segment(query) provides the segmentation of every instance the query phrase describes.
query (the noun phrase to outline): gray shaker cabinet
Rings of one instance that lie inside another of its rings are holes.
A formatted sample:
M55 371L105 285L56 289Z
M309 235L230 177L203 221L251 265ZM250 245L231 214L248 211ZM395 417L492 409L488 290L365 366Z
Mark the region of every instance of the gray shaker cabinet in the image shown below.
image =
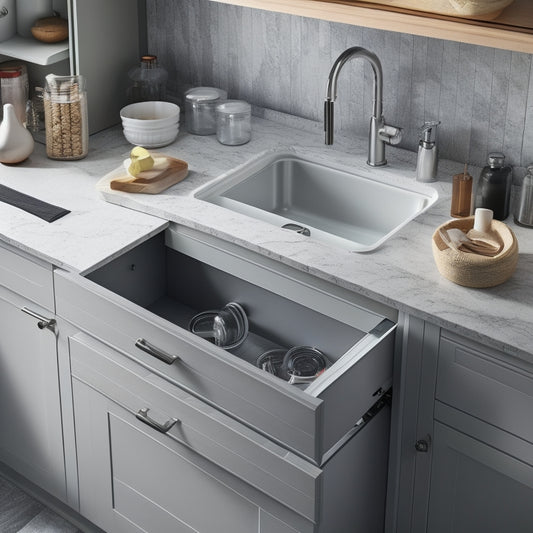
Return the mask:
M398 481L395 512L389 513L388 527L390 531L404 532L453 533L468 531L527 533L533 531L533 512L530 505L533 495L533 425L530 420L533 409L533 367L528 363L420 321L411 320L411 343L405 343L403 387L404 407L395 436L399 443L400 457L395 477ZM413 378L419 385L406 390L405 385Z
M54 326L52 269L51 265L40 262L2 245L0 251L0 401L2 407L0 411L0 461L9 467L65 502L66 490L57 354L56 331Z
M256 254L184 228L173 227L85 276L55 271L57 314L80 330L69 337L76 433L81 513L107 531L170 531L288 533L325 533L356 530L379 533L383 530L390 422L387 390L391 384L395 322L388 318L353 301L354 296ZM331 360L331 366L309 386L297 387L255 366L256 359L264 350L308 344L321 348ZM230 300L239 302L247 311L251 329L245 342L238 349L224 350L188 331L189 319L202 309L219 309Z

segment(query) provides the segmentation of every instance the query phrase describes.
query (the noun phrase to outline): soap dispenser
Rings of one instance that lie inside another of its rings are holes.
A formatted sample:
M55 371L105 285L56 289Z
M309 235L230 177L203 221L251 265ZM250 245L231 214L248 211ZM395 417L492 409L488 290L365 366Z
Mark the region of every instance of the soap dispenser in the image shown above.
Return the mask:
M437 131L437 127L441 121L425 122L421 129L418 153L416 173L416 180L422 182L432 182L436 180L438 163L438 149L436 141Z
M533 163L527 166L527 173L523 180L520 193L520 198L518 208L514 218L516 223L519 225L529 227L533 227Z
M494 214L494 218L501 221L507 219L509 212L510 200L512 181L512 169L509 165L505 165L505 154L498 152L493 152L488 155L487 165L481 171L477 185L475 207L491 209Z

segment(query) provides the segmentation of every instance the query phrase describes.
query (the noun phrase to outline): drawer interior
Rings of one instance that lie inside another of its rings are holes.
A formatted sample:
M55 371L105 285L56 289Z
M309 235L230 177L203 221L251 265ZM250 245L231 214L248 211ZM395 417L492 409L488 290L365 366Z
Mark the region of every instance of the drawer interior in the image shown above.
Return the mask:
M227 351L255 365L259 355L270 349L281 348L287 350L295 346L312 346L321 350L332 364L366 335L366 332L288 299L167 246L162 233L146 242L86 276L90 280L171 322L185 329L189 329L189 323L197 313L209 310L219 310L229 302L237 302L245 309L249 323L249 333L242 345Z

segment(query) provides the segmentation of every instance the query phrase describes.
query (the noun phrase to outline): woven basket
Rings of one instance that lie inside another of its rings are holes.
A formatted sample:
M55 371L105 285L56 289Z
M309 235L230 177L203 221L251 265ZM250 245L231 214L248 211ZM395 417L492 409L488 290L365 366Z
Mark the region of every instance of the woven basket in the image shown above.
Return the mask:
M506 281L514 273L518 259L518 243L513 231L504 223L496 220L492 221L491 230L499 234L504 244L502 249L495 257L490 257L453 250L446 245L439 234L439 230L458 228L466 233L473 228L474 217L465 218L452 220L440 226L432 236L432 245L434 260L441 275L451 281L463 286L477 288L484 288L496 286Z
M491 20L497 17L502 11L506 7L511 4L514 0L413 0L365 0L366 2L375 3L387 6L416 10L420 10L433 13L450 16L461 17L474 18L482 20Z

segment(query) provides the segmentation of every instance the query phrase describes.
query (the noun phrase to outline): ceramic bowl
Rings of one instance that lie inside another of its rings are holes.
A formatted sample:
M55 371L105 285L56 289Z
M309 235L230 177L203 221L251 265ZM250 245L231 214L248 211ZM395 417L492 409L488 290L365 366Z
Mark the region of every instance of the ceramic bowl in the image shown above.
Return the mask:
M130 104L121 109L120 114L123 126L127 125L142 128L149 128L162 127L173 124L179 121L180 113L180 108L175 104L169 102L157 101L149 101L147 102L141 102Z
M172 143L177 137L180 125L177 124L157 129L137 129L126 126L123 129L124 136L131 144L148 148L154 148L166 146Z
M176 139L179 129L180 108L175 104L169 102L157 101L144 102L134 103L122 108L120 114L122 122L124 135L130 143L147 148L153 148L165 146L171 143Z

